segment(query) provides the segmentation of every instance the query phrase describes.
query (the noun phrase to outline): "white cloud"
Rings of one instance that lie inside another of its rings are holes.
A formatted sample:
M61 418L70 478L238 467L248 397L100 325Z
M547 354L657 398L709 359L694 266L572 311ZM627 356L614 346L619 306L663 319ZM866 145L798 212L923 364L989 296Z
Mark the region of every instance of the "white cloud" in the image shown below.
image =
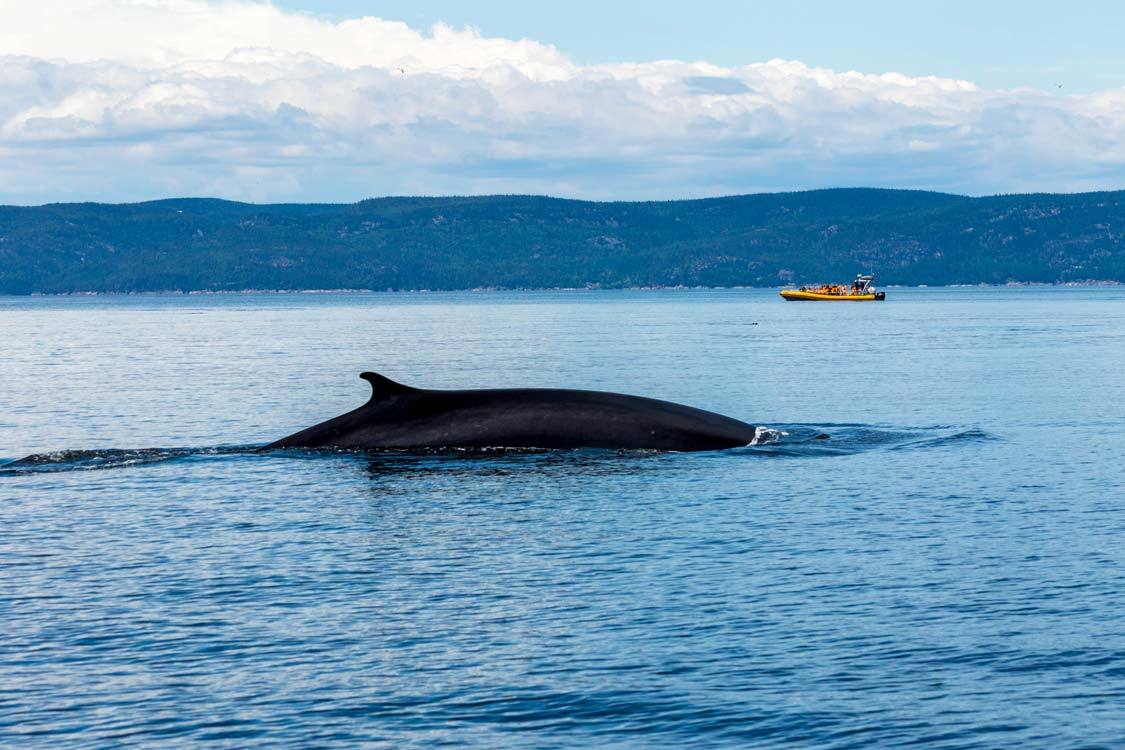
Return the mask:
M397 22L368 18L332 23L260 3L189 0L0 0L0 202L88 199L121 200L191 194L262 200L350 200L377 194L517 192L551 193L595 198L674 197L839 185L906 186L973 192L1109 188L1125 186L1125 89L1065 97L1031 90L985 91L965 81L830 71L780 59L733 68L677 60L579 67L548 44L481 37L477 32L438 26L424 33Z

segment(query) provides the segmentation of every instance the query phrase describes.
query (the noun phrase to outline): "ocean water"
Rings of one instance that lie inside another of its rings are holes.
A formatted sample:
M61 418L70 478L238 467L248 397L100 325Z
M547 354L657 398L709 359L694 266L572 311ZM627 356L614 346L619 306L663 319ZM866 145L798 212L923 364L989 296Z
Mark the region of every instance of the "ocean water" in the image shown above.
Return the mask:
M762 290L47 298L0 298L0 745L14 747L221 746L600 748L741 747L1109 748L1125 741L1125 289L892 289L883 304L796 304ZM359 405L370 390L356 375L367 368L422 387L557 386L621 391L693 404L780 431L768 445L694 455L598 451L446 454L252 453L250 448Z

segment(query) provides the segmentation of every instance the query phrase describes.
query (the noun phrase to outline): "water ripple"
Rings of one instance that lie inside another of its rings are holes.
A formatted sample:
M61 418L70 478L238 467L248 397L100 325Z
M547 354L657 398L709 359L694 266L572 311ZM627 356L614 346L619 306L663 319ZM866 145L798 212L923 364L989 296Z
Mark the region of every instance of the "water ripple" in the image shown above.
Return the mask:
M993 440L992 436L979 429L956 430L948 427L922 428L892 428L850 424L794 425L762 428L754 443L741 449L713 452L717 454L737 454L753 456L819 456L844 455L879 449L899 450L939 447L950 444ZM254 456L260 446L216 446L193 448L70 449L34 454L0 464L0 477L28 474L116 469L175 461ZM575 455L580 460L633 458L659 454L653 451L587 449L560 451L539 449L494 447L408 450L300 449L281 449L267 455L298 459L318 459L347 456L371 456L388 468L397 461L508 459L524 456L545 457L549 460L572 460ZM440 464L423 464L423 468L437 468Z

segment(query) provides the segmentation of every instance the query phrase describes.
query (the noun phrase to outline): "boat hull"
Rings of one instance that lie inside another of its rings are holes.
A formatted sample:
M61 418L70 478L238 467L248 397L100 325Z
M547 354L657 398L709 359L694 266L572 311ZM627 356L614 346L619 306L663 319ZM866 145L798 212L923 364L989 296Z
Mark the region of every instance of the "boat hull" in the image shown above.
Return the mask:
M882 292L878 293L857 295L834 295L795 290L784 290L779 293L785 300L792 301L881 301L885 298Z

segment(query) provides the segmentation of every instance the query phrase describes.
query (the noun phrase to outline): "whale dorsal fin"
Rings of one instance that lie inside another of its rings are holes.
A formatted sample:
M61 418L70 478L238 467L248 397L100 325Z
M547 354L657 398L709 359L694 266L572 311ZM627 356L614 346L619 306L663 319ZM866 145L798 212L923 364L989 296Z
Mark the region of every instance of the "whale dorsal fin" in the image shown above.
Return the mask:
M360 377L370 383L372 387L372 393L371 400L377 400L395 395L405 394L415 392L417 389L401 384L377 373L368 371L360 374Z

